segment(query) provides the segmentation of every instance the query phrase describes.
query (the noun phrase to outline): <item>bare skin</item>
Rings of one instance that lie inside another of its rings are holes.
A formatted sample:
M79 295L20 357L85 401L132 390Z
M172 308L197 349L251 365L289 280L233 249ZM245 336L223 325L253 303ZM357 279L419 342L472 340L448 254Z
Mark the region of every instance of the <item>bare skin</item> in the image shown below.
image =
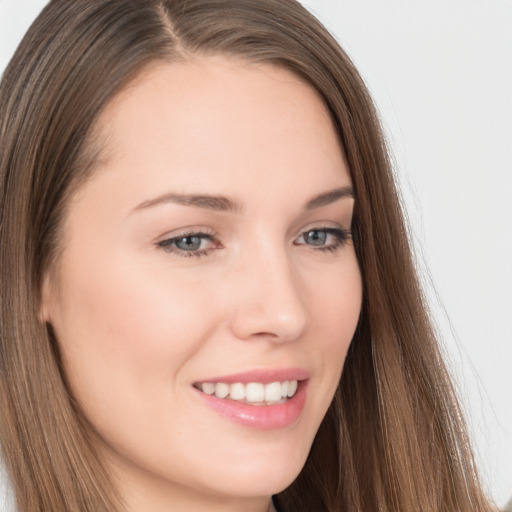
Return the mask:
M360 312L363 288L350 232L353 203L349 173L327 110L314 91L289 72L270 65L250 64L228 58L208 57L187 62L154 65L113 100L102 114L97 128L107 141L105 160L71 200L64 228L64 251L56 271L44 280L42 315L55 329L71 389L98 436L98 441L129 511L161 512L169 510L266 512L271 509L270 496L288 487L303 467L315 434L332 399ZM307 373L307 394L299 416L284 427L263 429L240 424L208 406L196 385L217 375L296 368Z

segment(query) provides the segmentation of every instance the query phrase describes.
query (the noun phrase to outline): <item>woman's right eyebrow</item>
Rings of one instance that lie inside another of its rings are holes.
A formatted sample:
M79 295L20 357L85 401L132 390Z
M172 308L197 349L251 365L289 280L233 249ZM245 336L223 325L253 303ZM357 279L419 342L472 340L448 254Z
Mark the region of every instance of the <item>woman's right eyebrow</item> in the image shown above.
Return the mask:
M225 196L205 194L182 194L168 193L153 199L145 201L132 209L130 213L162 204L171 203L202 208L217 211L232 211L237 212L242 210L242 205L238 202Z

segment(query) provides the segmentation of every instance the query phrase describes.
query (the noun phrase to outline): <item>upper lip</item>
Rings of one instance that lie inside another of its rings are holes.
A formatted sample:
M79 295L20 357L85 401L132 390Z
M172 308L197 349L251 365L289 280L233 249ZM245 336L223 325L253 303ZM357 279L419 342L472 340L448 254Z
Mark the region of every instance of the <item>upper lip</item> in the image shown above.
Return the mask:
M309 372L301 368L268 368L266 369L257 369L243 372L220 376L215 376L211 378L203 379L197 382L198 384L205 383L224 383L228 384L239 383L249 383L254 382L266 384L279 381L280 382L294 380L300 381L309 379Z

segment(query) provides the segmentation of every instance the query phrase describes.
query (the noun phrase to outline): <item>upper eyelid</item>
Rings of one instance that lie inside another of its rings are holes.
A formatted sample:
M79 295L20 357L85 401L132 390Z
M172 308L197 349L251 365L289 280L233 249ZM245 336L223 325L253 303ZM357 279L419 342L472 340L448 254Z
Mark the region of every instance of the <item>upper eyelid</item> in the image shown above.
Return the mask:
M211 251L222 247L209 247L202 249L187 251L176 246L173 242L185 238L193 236L197 236L211 241L214 245L218 239L213 235L208 233L196 231L192 232L188 231L172 236L167 236L156 243L156 246L168 253L181 257L197 257L207 255Z
M306 233L313 230L325 230L327 231L332 230L345 231L349 231L351 226L349 226L346 229L341 222L324 220L325 221L312 222L303 227L298 231L296 236Z
M175 230L169 231L164 234L157 237L156 242L157 244L163 241L174 239L182 237L193 236L208 236L215 239L218 235L216 231L212 229L204 227L200 227L190 226L192 227L179 228Z
M340 227L313 227L301 231L296 238L304 235L312 231L324 231L331 234L335 234L345 236L351 236L351 229L347 229Z

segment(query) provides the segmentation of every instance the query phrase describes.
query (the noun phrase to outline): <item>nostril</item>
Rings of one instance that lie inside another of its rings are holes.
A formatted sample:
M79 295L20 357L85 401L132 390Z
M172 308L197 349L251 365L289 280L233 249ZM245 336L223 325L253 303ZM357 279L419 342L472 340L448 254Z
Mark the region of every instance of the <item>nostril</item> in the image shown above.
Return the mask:
M258 332L253 334L252 335L252 336L257 337L262 337L277 338L277 336L275 333L269 332Z
M298 315L295 317L287 317L276 315L271 312L266 311L239 311L238 312L232 323L232 330L237 337L243 339L247 339L277 342L286 342L295 340L301 336L305 328L306 322L305 315Z

